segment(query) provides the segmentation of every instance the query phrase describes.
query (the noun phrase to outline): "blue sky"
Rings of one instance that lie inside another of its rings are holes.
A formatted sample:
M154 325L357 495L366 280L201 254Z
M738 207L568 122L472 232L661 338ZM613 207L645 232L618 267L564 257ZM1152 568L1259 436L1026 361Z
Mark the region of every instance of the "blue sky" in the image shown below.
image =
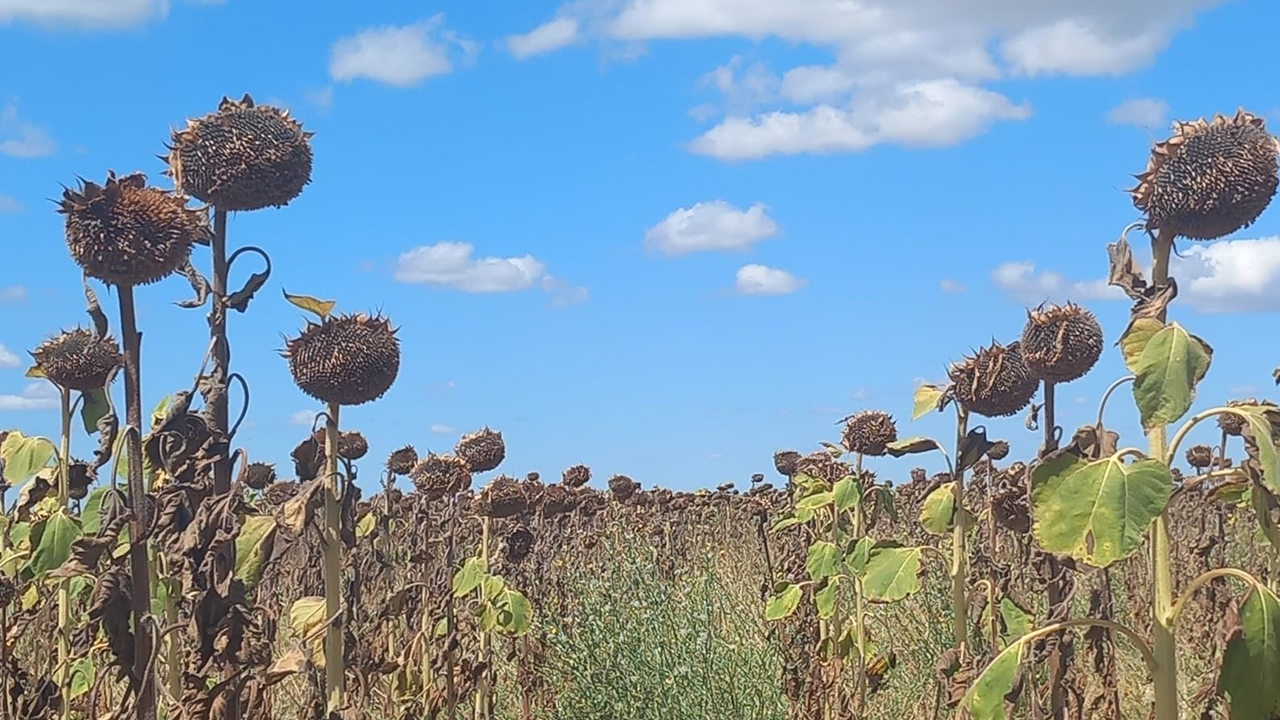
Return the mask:
M240 439L254 459L287 463L312 403L294 387L278 351L304 321L279 290L336 298L347 311L383 310L400 326L405 360L397 384L381 402L347 410L343 423L370 435L369 480L387 452L405 443L442 452L485 423L505 433L509 451L503 471L556 477L567 464L588 462L599 480L622 471L649 485L688 488L770 474L772 451L837 439L839 417L866 407L898 415L901 434L949 435L948 415L908 422L915 384L944 379L946 363L993 339L1014 340L1030 304L1071 298L1097 311L1110 343L1123 331L1128 306L1105 288L1106 246L1137 214L1124 190L1172 121L1247 108L1280 127L1272 36L1280 7L1265 0L1131 0L1125 3L916 0L575 0L569 3L290 2L119 0L0 0L0 380L0 426L53 435L58 423L48 390L23 377L27 350L61 328L85 322L78 277L50 199L76 180L141 169L159 183L168 131L215 108L223 94L287 106L315 135L314 181L290 207L233 216L229 243L262 245L276 262L268 289L232 323L233 365L251 384L254 402ZM1225 242L1184 244L1174 269L1183 290L1172 314L1217 350L1200 404L1241 395L1274 396L1270 373L1280 360L1274 313L1280 309L1280 209ZM190 384L206 345L204 313L174 307L190 290L176 277L140 290L146 404ZM1114 347L1089 377L1061 389L1060 423L1070 430L1091 418L1102 390L1124 370ZM1028 454L1038 444L1020 417L987 424ZM1135 432L1131 404L1117 401L1107 418L1122 431ZM889 475L906 476L906 461L878 463ZM76 438L77 455L92 452L88 438Z

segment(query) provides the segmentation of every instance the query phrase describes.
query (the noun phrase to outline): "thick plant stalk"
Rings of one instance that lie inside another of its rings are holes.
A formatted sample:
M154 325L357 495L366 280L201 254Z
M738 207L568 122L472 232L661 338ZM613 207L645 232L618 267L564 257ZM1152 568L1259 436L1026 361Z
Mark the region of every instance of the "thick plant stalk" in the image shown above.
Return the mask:
M150 563L145 534L151 522L143 471L141 390L140 383L140 351L141 335L138 331L132 286L117 286L124 354L126 417L126 447L128 462L128 492L133 511L130 521L130 552L131 602L135 644L134 676L138 678L136 720L156 720L157 706L156 679L151 669L152 643L151 631L152 623L146 621L151 606Z
M1065 717L1067 700L1065 678L1067 670L1062 646L1065 636L1059 632L1047 638L1046 642L1050 644L1049 666L1050 670L1050 717L1059 720ZM1071 583L1066 571L1051 553L1046 558L1045 564L1048 584L1047 590L1051 623L1068 620L1070 615ZM1044 401L1043 418L1044 439L1041 454L1042 459L1058 449L1058 441L1056 420L1055 383L1047 380L1043 382Z
M1174 632L1172 611L1174 594L1172 575L1172 563L1168 511L1156 518L1151 539L1151 562L1153 574L1152 623L1154 660L1155 720L1178 720L1179 714L1176 641ZM1169 283L1169 263L1174 237L1162 229L1152 238L1153 254L1152 283L1157 289ZM1165 457L1166 427L1159 425L1148 430L1149 457L1161 458ZM1166 320L1167 312L1161 311L1159 318L1162 322Z
M955 520L952 532L952 556L951 565L953 628L955 646L964 659L967 649L968 601L966 584L967 566L967 555L965 525L963 521L964 475L963 470L957 467L953 481ZM969 412L961 407L958 411L957 427L956 458L960 457L961 445L967 435Z
M64 579L59 581L58 590L58 665L59 671L56 676L61 698L61 705L59 713L60 720L68 720L70 716L70 667L71 648L70 635L71 630L70 607L71 602L68 581ZM58 507L65 513L69 508L69 475L71 463L70 447L71 437L71 394L68 388L59 388L61 403L61 431L59 461L60 468L58 484Z
M227 214L225 210L215 208L213 237L211 241L213 276L212 274L212 310L209 318L210 332L213 339L212 368L213 379L222 386L223 390L216 393L212 399L212 408L216 434L226 437L230 430L228 399L225 389L229 372L230 353L227 335L227 308L225 304L229 268L226 249L226 236ZM229 491L231 484L231 455L229 452L214 464L214 493L220 495Z
M989 626L991 651L994 655L999 650L1000 617L998 613L996 584L997 570L997 532L994 514L995 477L994 476L994 461L988 455L986 459L987 505L987 541L990 555L989 566L987 596L988 610L990 618Z
M855 596L855 641L858 646L858 660L859 664L856 676L858 703L856 710L859 716L866 711L868 685L866 672L867 668L867 660L865 656L866 634L865 598L860 580L853 583ZM859 502L854 509L854 522L853 533L855 542L860 541L866 531L863 499L866 495L861 486L863 475L863 453L858 453L856 461L856 469L860 494Z
M479 638L479 656L486 665L486 670L479 680L475 705L476 715L480 720L488 720L492 717L490 676L490 648L491 640L489 631L481 630ZM483 567L487 569L489 565L489 550L491 527L491 520L488 516L482 520L482 530L480 552ZM481 596L482 602L485 590L482 584L478 591Z
M340 711L345 706L345 690L343 621L334 619L341 613L342 589L342 543L340 530L341 516L341 481L338 471L339 404L330 402L328 406L326 417L325 492L325 525L323 547L324 584L328 624L324 645L327 707L330 712Z

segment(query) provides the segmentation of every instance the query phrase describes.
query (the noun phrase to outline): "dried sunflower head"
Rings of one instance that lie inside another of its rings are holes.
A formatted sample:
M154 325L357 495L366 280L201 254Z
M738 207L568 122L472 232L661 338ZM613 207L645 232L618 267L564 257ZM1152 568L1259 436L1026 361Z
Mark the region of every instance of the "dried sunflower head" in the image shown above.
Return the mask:
M294 381L304 393L323 402L344 405L360 405L379 398L390 388L397 376L400 364L401 353L396 331L386 318L356 314L330 317L318 324L310 322L298 337L288 340L283 356L288 359Z
M994 461L999 461L1005 459L1008 455L1010 451L1010 446L1008 442L1004 440L995 440L987 452L987 457Z
M475 513L483 517L498 518L508 518L523 514L529 510L529 500L521 483L510 477L504 475L495 479L482 488L473 506Z
M338 452L339 456L347 460L354 461L364 457L367 453L369 448L367 440L360 432L356 431L340 432L338 444Z
M266 463L254 462L246 466L243 481L246 486L254 490L260 491L264 490L275 482L277 478L274 465Z
M533 548L536 539L534 534L526 525L518 524L508 532L504 538L504 556L507 562L513 565L520 565L527 559Z
M792 477L796 472L798 463L800 462L801 456L797 451L791 450L781 450L774 453L774 465L777 472L786 477Z
M472 480L469 467L465 461L453 455L437 455L430 452L427 457L418 463L411 472L410 477L415 486L423 495L433 498L459 494L470 488Z
M1137 176L1138 184L1129 191L1137 208L1147 215L1147 230L1161 230L1194 240L1214 240L1251 225L1268 205L1276 192L1278 183L1277 154L1280 150L1280 142L1266 130L1264 120L1241 109L1232 118L1218 115L1211 121L1176 122L1170 139L1155 145L1145 171Z
M1241 416L1234 413L1224 413L1217 416L1217 423L1220 429L1230 436L1242 436L1246 421ZM1273 402L1254 398L1230 401L1226 407L1256 408L1260 407L1277 408Z
M189 121L187 127L173 133L167 159L168 173L182 191L223 210L246 211L285 205L299 195L310 179L312 168L311 133L303 131L300 123L290 117L288 111L256 104L248 94L239 102L224 97L217 112Z
M62 388L75 391L86 392L103 389L111 373L122 365L123 359L116 341L109 336L101 337L89 330L78 328L61 334L43 343L31 353L36 364L49 380Z
M1214 460L1213 451L1208 445L1198 444L1189 448L1186 452L1186 460L1189 466L1198 470L1202 471L1212 465Z
M639 489L639 484L627 476L619 474L612 476L608 482L608 486L614 500L618 502L625 503L634 496Z
M65 216L66 241L72 257L85 273L106 283L120 287L132 287L153 283L177 271L188 261L193 243L208 241L211 235L206 212L187 208L187 198L146 185L146 176L138 172L118 179L112 171L103 185L83 180L77 190L65 189L57 211Z
M897 431L895 422L890 414L878 410L868 410L859 413L850 418L846 424L843 434L842 441L844 448L850 452L870 456L884 456L887 452L887 445L897 441Z
M574 489L561 484L554 484L546 487L541 497L540 508L543 514L548 517L571 512L576 508L578 501L578 496Z
M493 431L486 427L478 431L461 437L455 448L455 454L469 463L473 473L479 473L488 472L497 468L505 458L505 444L501 433Z
M1028 312L1028 319L1023 331L1020 345L1025 363L1035 377L1048 382L1063 383L1078 379L1092 369L1101 355L1103 344L1102 330L1093 313L1072 303L1061 306L1046 304Z
M89 488L97 479L96 470L91 464L83 460L73 459L69 466L68 483L69 497L74 500L82 500L87 497Z
M817 451L801 458L796 465L796 474L802 473L830 484L834 484L846 476L851 474L851 469L849 465L838 460L829 453L824 451Z
M591 478L591 471L589 467L585 465L579 464L566 469L563 474L562 479L563 484L568 488L575 489L583 487L589 483Z
M418 461L418 456L415 448L410 444L395 451L388 457L387 464L387 469L395 475L402 476L409 475Z
M994 341L991 346L983 348L974 356L952 365L948 370L955 399L968 411L988 417L1001 417L1015 414L1027 406L1035 393L1038 383L1027 367L1022 355L1019 341L1006 346Z

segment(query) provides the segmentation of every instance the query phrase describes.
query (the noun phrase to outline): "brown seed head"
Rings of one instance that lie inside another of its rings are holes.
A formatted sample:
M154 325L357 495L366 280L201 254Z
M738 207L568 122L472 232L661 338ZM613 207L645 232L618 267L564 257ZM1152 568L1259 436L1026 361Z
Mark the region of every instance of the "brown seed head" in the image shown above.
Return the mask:
M381 397L392 385L398 374L401 355L397 334L386 318L357 314L331 317L319 324L310 322L299 336L288 341L283 356L288 359L294 381L304 393L324 403L334 402L343 405L360 405Z
M469 463L473 473L479 473L488 472L497 468L505 458L505 444L501 433L493 431L486 427L474 433L462 436L455 448L455 454Z
M1189 448L1186 452L1186 460L1189 465L1197 470L1202 471L1212 465L1214 460L1214 454L1212 448L1207 445L1202 444L1198 444Z
M612 477L607 483L614 500L624 503L633 497L639 489L639 484L627 476L619 474Z
M548 517L571 512L576 508L578 501L578 495L573 489L560 484L554 484L546 487L541 499L540 508L543 514Z
M244 484L253 490L262 491L276 482L277 477L274 465L266 463L255 462L247 465L244 477Z
M409 475L418 461L418 456L415 448L411 445L407 445L395 451L388 457L387 464L388 470L395 475L402 476Z
M793 450L781 450L774 453L774 463L776 471L780 474L786 477L792 477L796 472L797 466L801 459L801 454Z
M138 172L119 179L111 171L104 185L82 180L77 190L65 189L57 211L66 216L65 235L70 254L85 273L108 284L123 287L146 285L162 279L175 272L188 261L193 243L209 241L211 233L206 212L187 208L187 198L146 185L146 176Z
M189 121L187 127L173 133L167 159L168 173L183 191L222 210L245 211L285 205L299 195L310 179L312 168L311 133L303 131L301 124L291 118L288 111L256 104L247 94L240 102L223 98L217 112Z
M893 417L885 412L877 410L867 410L854 415L846 424L842 439L843 447L850 452L871 456L884 456L887 452L887 445L897 440L897 430Z
M472 479L469 467L465 461L453 455L436 455L430 452L427 457L417 464L410 474L410 478L419 492L431 499L461 493L470 488Z
M116 341L109 336L101 337L89 330L78 328L61 334L43 343L31 352L36 364L52 382L60 387L75 391L86 392L103 389L111 373L122 364L123 359Z
M1022 355L1029 370L1038 379L1056 383L1070 382L1083 376L1095 365L1101 354L1103 343L1102 330L1093 313L1075 304L1069 303L1063 306L1047 304L1030 311L1021 338Z
M956 400L970 412L989 417L1001 417L1015 414L1027 406L1035 393L1038 383L1027 367L1022 356L1019 341L1005 346L995 341L991 346L980 349L977 354L951 366L948 373Z
M994 461L999 461L1005 459L1008 455L1010 451L1010 446L1008 442L1004 440L996 440L988 451L987 456Z
M1234 413L1223 413L1217 417L1217 424L1228 436L1242 436L1246 422L1244 418ZM1256 408L1261 407L1274 408L1278 407L1272 401L1253 398L1230 401L1226 407Z
M803 457L798 461L796 468L796 474L802 473L823 481L832 485L851 473L851 469L849 465L838 460L829 453L824 451L818 451Z
M503 475L495 479L482 488L473 506L475 513L483 517L498 518L507 518L523 514L529 510L529 503L523 485L513 478Z
M1277 191L1278 181L1277 153L1280 149L1280 142L1266 130L1264 120L1240 108L1233 118L1218 115L1211 121L1175 122L1171 138L1154 146L1146 170L1137 176L1138 184L1129 190L1135 206L1147 216L1147 230L1161 230L1194 240L1213 240L1251 225L1268 205Z
M360 432L354 431L344 432L339 435L338 448L338 452L339 456L347 460L354 461L363 457L367 454L369 447L366 439Z
M562 481L564 485L570 488L575 489L583 487L589 483L591 478L591 471L588 466L579 464L571 467L565 470L562 477Z

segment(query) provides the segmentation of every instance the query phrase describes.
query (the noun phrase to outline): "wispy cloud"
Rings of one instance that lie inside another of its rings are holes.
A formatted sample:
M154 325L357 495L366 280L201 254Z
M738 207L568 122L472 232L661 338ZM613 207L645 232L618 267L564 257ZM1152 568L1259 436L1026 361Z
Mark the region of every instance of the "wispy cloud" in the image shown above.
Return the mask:
M716 251L739 252L749 250L759 241L772 237L779 232L779 226L770 216L767 207L761 203L755 203L745 210L735 207L726 201L718 200L699 202L690 207L676 209L660 222L646 231L644 238L644 246L670 256L678 256L697 252Z
M1107 121L1114 124L1129 125L1153 131L1166 124L1169 113L1169 107L1166 101L1147 97L1127 99L1109 111L1106 117Z
M386 26L367 28L335 42L332 48L329 68L331 79L341 82L365 79L397 87L408 87L416 85L426 78L451 73L455 67L455 59L473 59L479 48L476 43L445 28L443 14L438 14L429 19L404 26Z
M458 431L453 426L437 423L431 425L429 429L433 434L448 435L457 434Z
M0 344L0 369L9 369L16 368L21 366L21 361L17 355L8 349L2 344Z
M49 382L35 382L27 385L20 394L0 394L0 410L20 411L35 410L48 410L57 408L59 404L59 398L56 390Z
M565 306L584 302L589 294L588 290L549 274L544 262L530 255L511 257L474 257L474 246L469 243L447 241L416 248L402 254L395 265L394 276L398 282L444 287L471 293L497 293L521 291L538 288L549 294L553 306Z
M15 158L26 159L43 157L55 154L59 148L46 129L23 119L19 115L17 102L10 102L0 113L0 152Z
M516 59L523 60L559 49L574 43L579 39L579 23L577 19L569 17L563 17L549 21L525 34L509 36L506 40L507 49Z
M749 264L740 268L736 274L735 290L740 295L774 296L794 293L806 286L807 280L795 276L787 271L758 264Z

